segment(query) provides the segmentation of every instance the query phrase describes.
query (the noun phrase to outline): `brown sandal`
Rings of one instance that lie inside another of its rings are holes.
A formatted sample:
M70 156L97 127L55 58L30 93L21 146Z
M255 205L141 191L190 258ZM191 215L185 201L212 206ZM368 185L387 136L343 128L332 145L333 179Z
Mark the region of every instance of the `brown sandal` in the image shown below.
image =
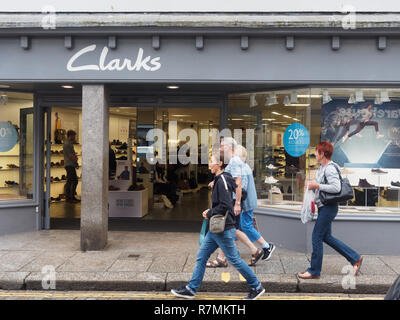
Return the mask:
M359 257L361 258L353 265L354 271L354 275L357 276L361 268L362 263L363 261L363 257Z
M206 263L206 267L213 268L224 268L228 267L228 264L226 258L224 259L222 259L218 257L214 260L211 260Z
M249 266L255 266L255 265L258 261L263 255L263 253L264 253L262 249L257 249L257 250L256 254L252 255L252 256Z

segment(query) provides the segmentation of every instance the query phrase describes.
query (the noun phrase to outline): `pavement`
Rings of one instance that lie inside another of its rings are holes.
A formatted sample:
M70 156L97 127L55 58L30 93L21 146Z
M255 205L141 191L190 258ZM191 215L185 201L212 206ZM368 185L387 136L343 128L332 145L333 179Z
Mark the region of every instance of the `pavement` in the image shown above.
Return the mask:
M80 232L76 230L44 230L36 232L22 233L0 237L0 290L41 290L46 289L58 291L129 291L164 292L187 283L190 278L195 265L196 253L198 249L198 233L188 232L151 232L129 231L108 231L108 246L102 251L94 251L84 252L80 251ZM259 261L253 269L268 293L349 294L385 294L400 272L400 256L363 255L364 260L359 276L353 277L350 273L349 263L339 255L324 255L321 279L315 280L298 280L295 273L306 270L310 263L310 255L287 250L283 248L277 248L269 261ZM199 292L247 292L248 288L245 281L233 267L226 268L207 269ZM239 249L242 257L246 262L250 260L250 255L245 247L240 244Z

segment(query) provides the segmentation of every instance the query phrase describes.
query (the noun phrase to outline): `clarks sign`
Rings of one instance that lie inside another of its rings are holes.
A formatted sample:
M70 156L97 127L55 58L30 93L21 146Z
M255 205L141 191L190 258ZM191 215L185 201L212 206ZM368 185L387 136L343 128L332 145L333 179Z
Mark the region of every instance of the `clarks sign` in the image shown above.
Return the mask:
M161 67L160 57L144 56L144 49L139 48L136 56L119 59L107 59L109 49L105 46L102 50L100 56L95 60L96 64L84 64L79 62L80 58L87 55L91 52L95 51L97 45L90 45L80 50L70 58L67 64L67 71L73 72L90 70L97 71L121 71L125 70L132 71L139 71L143 68L144 71L150 71L150 72L159 70Z

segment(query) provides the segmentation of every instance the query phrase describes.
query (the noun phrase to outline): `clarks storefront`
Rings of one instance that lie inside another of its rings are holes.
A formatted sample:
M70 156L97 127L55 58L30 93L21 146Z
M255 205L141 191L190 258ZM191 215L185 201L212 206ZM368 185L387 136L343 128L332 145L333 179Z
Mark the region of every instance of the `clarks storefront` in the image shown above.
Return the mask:
M151 167L140 160L140 139L148 128L159 128L171 132L167 120L174 120L178 131L186 127L200 129L254 129L254 147L250 149L260 204L256 212L258 224L264 237L280 246L304 252L310 252L312 224L303 225L299 219L305 179L313 176L318 166L313 155L315 145L322 140L330 140L335 146L334 158L354 187L355 197L341 208L335 223L335 233L362 253L399 254L400 202L400 66L398 62L400 51L400 28L394 24L382 28L366 24L352 31L333 26L318 29L311 24L286 23L285 29L270 25L260 16L251 16L251 21L259 27L249 27L250 16L243 14L235 27L204 25L200 28L195 25L179 26L179 15L174 16L176 23L169 26L101 26L101 14L90 17L96 20L94 26L73 26L67 23L53 31L31 28L8 27L0 30L0 234L52 228L50 222L52 203L62 200L64 176L60 132L72 129L79 134L75 148L79 159L77 192L82 201L80 205L82 249L102 249L107 241L108 219L113 197L110 192L109 155L110 144L135 169L130 182L143 182L146 192L142 192L138 199L142 205L138 217L145 215L153 197ZM310 136L310 146L300 156L292 156L285 148L285 130L293 123L303 124ZM198 167L187 172L193 174L197 184L206 183L207 168ZM223 14L212 17L218 20Z

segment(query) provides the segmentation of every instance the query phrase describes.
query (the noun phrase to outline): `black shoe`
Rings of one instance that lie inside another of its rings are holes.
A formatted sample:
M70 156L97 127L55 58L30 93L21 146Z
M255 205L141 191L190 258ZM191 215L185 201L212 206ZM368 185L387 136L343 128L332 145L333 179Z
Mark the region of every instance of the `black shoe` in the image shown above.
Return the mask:
M269 248L267 249L268 248L263 248L264 254L264 256L262 258L263 261L268 261L270 258L272 254L275 249L275 246L273 244L269 244Z
M265 291L265 290L262 286L261 288L257 290L258 289L251 289L249 294L247 298L243 299L246 300L255 300L261 296Z
M188 299L194 299L195 295L190 291L188 290L186 286L181 287L183 288L177 289L171 289L171 293L177 297Z
M360 177L359 182L359 187L364 188L374 188L375 186L371 184L366 180L368 179L361 179Z
M400 187L400 182L399 181L397 182L392 181L391 184L391 185L396 187Z

